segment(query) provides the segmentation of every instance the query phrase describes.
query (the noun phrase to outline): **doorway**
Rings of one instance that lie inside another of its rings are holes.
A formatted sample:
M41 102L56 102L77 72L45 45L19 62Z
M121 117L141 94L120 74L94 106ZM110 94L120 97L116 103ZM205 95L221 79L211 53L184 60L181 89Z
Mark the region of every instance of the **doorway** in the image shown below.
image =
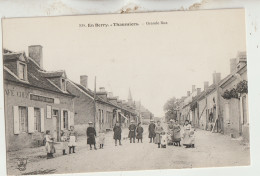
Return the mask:
M54 134L54 138L58 141L60 141L60 121L59 110L57 110L53 109L53 113L51 114L53 114L52 118L53 116L53 120Z

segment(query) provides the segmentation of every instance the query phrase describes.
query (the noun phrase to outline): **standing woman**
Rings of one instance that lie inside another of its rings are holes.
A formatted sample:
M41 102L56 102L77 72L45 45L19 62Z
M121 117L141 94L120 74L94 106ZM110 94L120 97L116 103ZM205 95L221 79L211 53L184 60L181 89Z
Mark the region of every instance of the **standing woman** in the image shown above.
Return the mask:
M188 148L190 144L191 139L190 138L191 124L190 126L189 120L186 120L184 126L183 141L183 145L187 147L185 148Z
M158 119L157 124L157 126L155 128L156 137L155 138L155 144L158 144L158 148L160 148L161 140L161 135L164 131L163 126L162 128L161 123Z
M45 146L47 153L47 159L53 158L53 156L54 158L53 153L55 153L54 141L54 137L53 139L50 134L50 130L47 130L46 132L45 139L46 143Z
M139 121L137 128L136 133L137 131L137 136L136 137L138 141L138 144L140 139L142 144L143 132L143 127L142 127L140 122Z
M89 127L88 127L86 132L87 138L87 144L91 145L90 146L90 150L92 150L92 145L94 145L94 149L97 150L96 145L95 136L96 138L96 131L94 127L93 128L93 123L91 122L89 122Z
M171 119L167 129L168 133L169 135L170 133L171 138L171 142L169 143L173 143L174 135L173 129L174 127L174 122L173 124L174 120L172 119Z
M173 127L173 131L174 135L173 133L173 139L174 145L178 146L182 146L180 145L181 137L181 131L180 133L181 130L180 125L179 125L177 120L176 119Z
M149 136L148 136L150 139L150 143L154 142L155 134L156 136L155 131L155 126L157 125L154 124L154 120L150 120L150 123L148 129L149 127Z
M74 126L70 126L69 137L69 141L68 145L69 147L69 154L71 154L71 148L73 151L73 153L75 153L75 149L78 135L76 131L74 130Z
M118 122L117 122L114 127L113 129L114 133L115 146L117 146L117 139L119 141L119 145L123 145L121 143L121 135L122 131L120 126Z

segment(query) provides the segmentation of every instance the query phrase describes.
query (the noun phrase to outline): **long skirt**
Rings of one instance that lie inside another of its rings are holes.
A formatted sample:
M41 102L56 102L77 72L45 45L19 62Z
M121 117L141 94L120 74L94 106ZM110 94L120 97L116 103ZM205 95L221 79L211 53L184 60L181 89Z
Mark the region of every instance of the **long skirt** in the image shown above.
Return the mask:
M52 142L46 142L45 147L47 153L55 153L56 151L55 146L54 148L54 143Z
M156 134L155 138L154 143L157 144L161 143L161 135L157 133Z
M179 130L174 130L173 137L173 142L177 142L181 141L181 135Z
M190 145L192 140L189 134L189 131L188 131L184 133L183 140L183 145Z
M90 134L87 139L87 144L96 144L96 142L94 134Z
M68 145L70 147L76 146L76 137L74 136L70 136L69 142Z

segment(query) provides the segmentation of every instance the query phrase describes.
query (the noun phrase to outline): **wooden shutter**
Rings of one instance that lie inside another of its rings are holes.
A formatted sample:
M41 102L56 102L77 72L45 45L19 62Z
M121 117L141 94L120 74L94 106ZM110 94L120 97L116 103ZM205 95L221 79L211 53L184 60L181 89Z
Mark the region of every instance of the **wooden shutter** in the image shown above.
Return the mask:
M68 129L70 129L71 123L70 114L71 116L70 111L67 111L67 117L68 115L67 120Z
M18 106L13 106L13 111L14 125L14 134L19 134L20 132L20 125L19 114L19 110Z
M43 108L40 109L41 112L40 113L41 115L40 120L41 132L44 132L45 131L44 127L45 117L45 109Z
M28 107L28 133L33 133L34 131L34 107Z
M74 126L74 112L70 112L70 125L73 126Z
M60 115L60 119L61 117L60 122L61 126L61 130L64 130L64 122L63 117L64 119L63 115L64 117L63 110L61 110Z

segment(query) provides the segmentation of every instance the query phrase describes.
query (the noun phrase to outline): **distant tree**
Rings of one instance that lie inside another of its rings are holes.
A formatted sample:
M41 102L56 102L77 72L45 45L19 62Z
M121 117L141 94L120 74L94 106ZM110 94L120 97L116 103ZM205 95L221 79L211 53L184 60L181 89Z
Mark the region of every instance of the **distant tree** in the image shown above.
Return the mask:
M177 112L176 112L178 105L178 100L174 97L170 99L164 104L164 105L165 117L166 121L169 121L171 119L177 119Z

